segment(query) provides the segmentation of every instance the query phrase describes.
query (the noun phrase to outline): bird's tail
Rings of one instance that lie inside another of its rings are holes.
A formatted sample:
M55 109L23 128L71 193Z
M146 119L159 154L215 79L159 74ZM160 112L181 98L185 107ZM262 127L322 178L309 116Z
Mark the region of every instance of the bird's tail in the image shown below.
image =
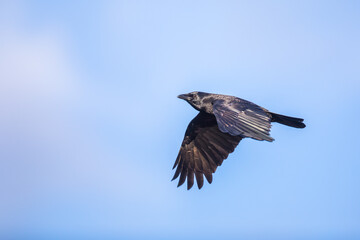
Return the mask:
M304 128L307 126L303 123L304 119L291 117L278 114L270 112L270 113L272 117L271 122L278 122L278 123L286 125L291 127L300 128Z

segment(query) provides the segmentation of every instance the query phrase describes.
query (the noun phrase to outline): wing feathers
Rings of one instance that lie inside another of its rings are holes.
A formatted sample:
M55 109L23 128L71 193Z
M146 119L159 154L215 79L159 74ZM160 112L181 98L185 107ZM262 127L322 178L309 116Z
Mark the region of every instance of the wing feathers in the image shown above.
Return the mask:
M193 169L189 168L188 170L187 183L187 188L188 190L191 189L192 185L193 187L194 181L194 173Z
M181 186L185 181L187 174L187 169L186 167L182 169L179 181L177 187Z
M234 136L238 136L249 137L258 140L265 140L270 142L274 140L269 134L271 126L270 122L271 120L267 113L262 109L256 105L236 98L231 100L216 100L213 105L213 112L216 117L219 128L222 132L227 133Z
M181 173L183 164L182 165L181 151L179 154L180 157L178 158L180 159L179 164L174 175L172 179L172 181L176 179L179 175Z
M174 164L172 169L174 169L178 164L181 157L181 153L179 151L179 153Z
M203 185L203 180L204 182L203 177L203 173L201 172L196 171L195 173L196 179L197 184L199 189L201 189Z
M195 176L198 188L201 189L204 183L204 174L207 181L210 183L212 182L212 174L216 171L217 167L221 165L223 161L236 147L242 138L241 136L230 136L232 135L220 131L215 116L206 113L200 112L190 123L186 131L185 136L178 155L174 164L174 168L177 167L174 175L173 180L180 176L178 186L180 186L187 180L187 189L193 188L194 180L194 176Z
M209 184L211 184L213 179L212 178L212 174L210 173L211 174L207 173L204 173L205 177L207 180Z

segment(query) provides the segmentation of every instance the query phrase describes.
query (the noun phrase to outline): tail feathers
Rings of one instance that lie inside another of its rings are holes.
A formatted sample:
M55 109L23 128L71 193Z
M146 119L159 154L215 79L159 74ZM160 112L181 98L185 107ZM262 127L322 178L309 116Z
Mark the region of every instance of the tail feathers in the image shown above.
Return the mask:
M278 122L278 123L286 125L291 127L300 128L304 128L307 126L303 123L304 119L291 117L278 114L269 112L272 116L272 117L271 121L274 122Z

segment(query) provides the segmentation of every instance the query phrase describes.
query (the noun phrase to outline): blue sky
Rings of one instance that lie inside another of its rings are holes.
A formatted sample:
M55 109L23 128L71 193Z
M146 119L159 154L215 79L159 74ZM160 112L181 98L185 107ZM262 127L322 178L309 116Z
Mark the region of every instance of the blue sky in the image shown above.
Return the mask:
M222 236L228 239L356 239L360 237L360 152L358 139L360 110L358 106L360 99L360 3L355 1L75 1L5 1L0 3L0 183L0 235L22 238L127 239L196 239L218 239ZM198 113L176 95L194 90L235 95L254 102L274 112L304 118L308 128L300 130L274 124L271 133L276 142L270 143L244 139L216 173L212 185L206 184L201 191L194 188L190 191L170 181L173 174L172 168L188 123Z

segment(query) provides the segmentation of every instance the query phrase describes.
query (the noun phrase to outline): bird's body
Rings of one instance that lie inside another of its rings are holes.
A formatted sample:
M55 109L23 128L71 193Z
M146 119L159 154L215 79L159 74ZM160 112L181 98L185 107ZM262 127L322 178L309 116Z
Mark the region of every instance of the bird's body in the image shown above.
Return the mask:
M303 119L290 117L273 113L249 101L232 96L199 92L192 92L192 93L180 95L178 97L185 100L200 113L189 123L183 142L173 168L177 167L173 180L180 176L178 187L183 184L187 177L188 189L193 186L195 175L199 189L203 186L203 174L210 184L212 181L212 174L235 148L242 138L248 137L258 140L265 140L270 142L274 140L270 135L271 122L276 122L293 127L300 128L304 128Z

